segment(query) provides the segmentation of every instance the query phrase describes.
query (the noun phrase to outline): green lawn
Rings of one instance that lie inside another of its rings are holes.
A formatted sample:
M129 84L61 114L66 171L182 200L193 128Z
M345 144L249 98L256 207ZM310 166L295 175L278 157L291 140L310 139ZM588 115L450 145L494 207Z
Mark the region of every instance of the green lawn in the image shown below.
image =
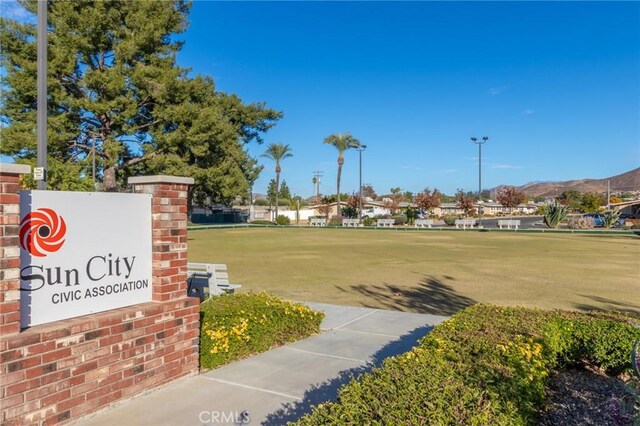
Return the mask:
M231 281L243 285L242 290L265 291L290 299L438 314L449 314L476 302L533 307L586 310L598 308L640 313L640 238L633 235L575 235L563 233L531 233L430 231L410 232L352 229L239 228L195 231L189 231L189 262L228 263Z

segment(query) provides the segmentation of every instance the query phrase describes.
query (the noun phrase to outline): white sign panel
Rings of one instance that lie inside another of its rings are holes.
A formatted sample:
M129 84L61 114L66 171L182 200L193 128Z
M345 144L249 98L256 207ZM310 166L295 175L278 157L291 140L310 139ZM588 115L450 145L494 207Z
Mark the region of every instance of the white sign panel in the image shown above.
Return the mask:
M22 328L150 301L152 297L152 236L151 195L144 194L37 191L20 191L20 238L21 322Z
M35 167L33 173L34 180L38 181L43 180L45 180L45 171L44 167Z

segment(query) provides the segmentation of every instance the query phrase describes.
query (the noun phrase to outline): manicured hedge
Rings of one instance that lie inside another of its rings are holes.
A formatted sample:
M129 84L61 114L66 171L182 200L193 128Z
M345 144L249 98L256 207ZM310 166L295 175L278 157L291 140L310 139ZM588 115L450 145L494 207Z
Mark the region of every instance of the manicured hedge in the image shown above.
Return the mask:
M254 220L250 222L250 224L259 225L275 225L275 222L267 220Z
M315 311L305 305L294 303L263 293L246 293L244 294L231 294L214 297L201 304L200 364L202 368L214 368L254 353L262 352L276 346L303 338L319 332L324 313Z
M297 423L303 425L332 424L346 424L515 425L534 424L545 397L545 386L551 370L586 361L598 365L611 374L630 369L630 354L634 341L640 340L639 317L600 313L587 314L477 305L461 312L436 328L411 351L387 360L381 367L344 386L340 391L338 402L319 405Z

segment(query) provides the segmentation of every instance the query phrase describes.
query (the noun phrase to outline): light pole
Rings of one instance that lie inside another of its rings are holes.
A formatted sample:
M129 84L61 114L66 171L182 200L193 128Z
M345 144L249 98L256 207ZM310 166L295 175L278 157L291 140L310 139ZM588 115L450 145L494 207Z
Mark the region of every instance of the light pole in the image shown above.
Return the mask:
M478 212L479 216L478 225L478 229L482 228L482 205L481 207L482 201L482 191L481 187L482 187L481 181L482 159L482 151L481 149L483 144L487 142L489 138L485 136L480 141L475 137L471 137L472 142L478 145L479 153L479 179L478 202Z
M360 225L362 222L362 210L363 206L362 189L362 152L368 147L365 145L360 144L356 148L359 153L359 214L358 216Z
M36 178L38 190L46 190L47 186L47 91L47 31L47 0L39 0L37 3L37 13L38 17L37 28L37 167L42 175Z

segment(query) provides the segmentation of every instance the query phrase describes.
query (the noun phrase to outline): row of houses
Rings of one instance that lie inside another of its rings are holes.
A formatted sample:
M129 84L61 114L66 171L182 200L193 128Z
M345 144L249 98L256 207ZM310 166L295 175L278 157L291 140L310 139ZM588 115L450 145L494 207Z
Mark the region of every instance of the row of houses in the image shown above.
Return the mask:
M275 220L275 208L258 206L222 207L207 209L195 206L192 210L192 222L197 223L239 223L256 220ZM491 201L482 203L483 215L502 216L511 214L516 215L527 215L536 214L541 206L549 203L526 203L520 205L511 212L510 209L496 202ZM278 214L286 216L294 223L297 219L303 222L307 221L312 217L326 215L316 205L301 208L298 212L285 207L280 207ZM369 200L364 203L362 215L372 217L392 214L384 202ZM611 208L618 210L633 217L640 217L640 200L633 200L610 205ZM465 213L454 203L442 203L440 207L434 209L432 213L437 216L454 215L461 215ZM415 204L404 202L399 205L400 212L410 206L417 207ZM330 204L330 216L336 216L336 202ZM342 202L340 207L345 207L346 203Z
M535 214L543 203L532 203L522 204L512 210L498 203L489 201L491 202L482 202L482 211L484 215L490 215L497 216L513 214L516 215L526 215ZM314 205L301 208L298 212L284 207L279 207L278 212L279 215L287 216L291 221L295 221L297 218L301 221L307 221L309 218L317 216L324 216L326 210L320 211L323 206ZM266 206L265 207L255 206L240 207L248 214L249 221L256 220L275 220L275 208ZM384 202L374 201L366 201L363 206L363 216L372 217L384 215L390 215L391 211ZM440 207L433 209L433 214L437 216L454 215L461 215L465 212L457 206L456 203L442 203ZM404 202L399 204L399 210L401 211L409 207L417 208L416 204ZM329 204L330 213L330 217L336 215L336 202ZM346 203L341 201L341 208L346 207ZM478 209L477 203L475 208Z

